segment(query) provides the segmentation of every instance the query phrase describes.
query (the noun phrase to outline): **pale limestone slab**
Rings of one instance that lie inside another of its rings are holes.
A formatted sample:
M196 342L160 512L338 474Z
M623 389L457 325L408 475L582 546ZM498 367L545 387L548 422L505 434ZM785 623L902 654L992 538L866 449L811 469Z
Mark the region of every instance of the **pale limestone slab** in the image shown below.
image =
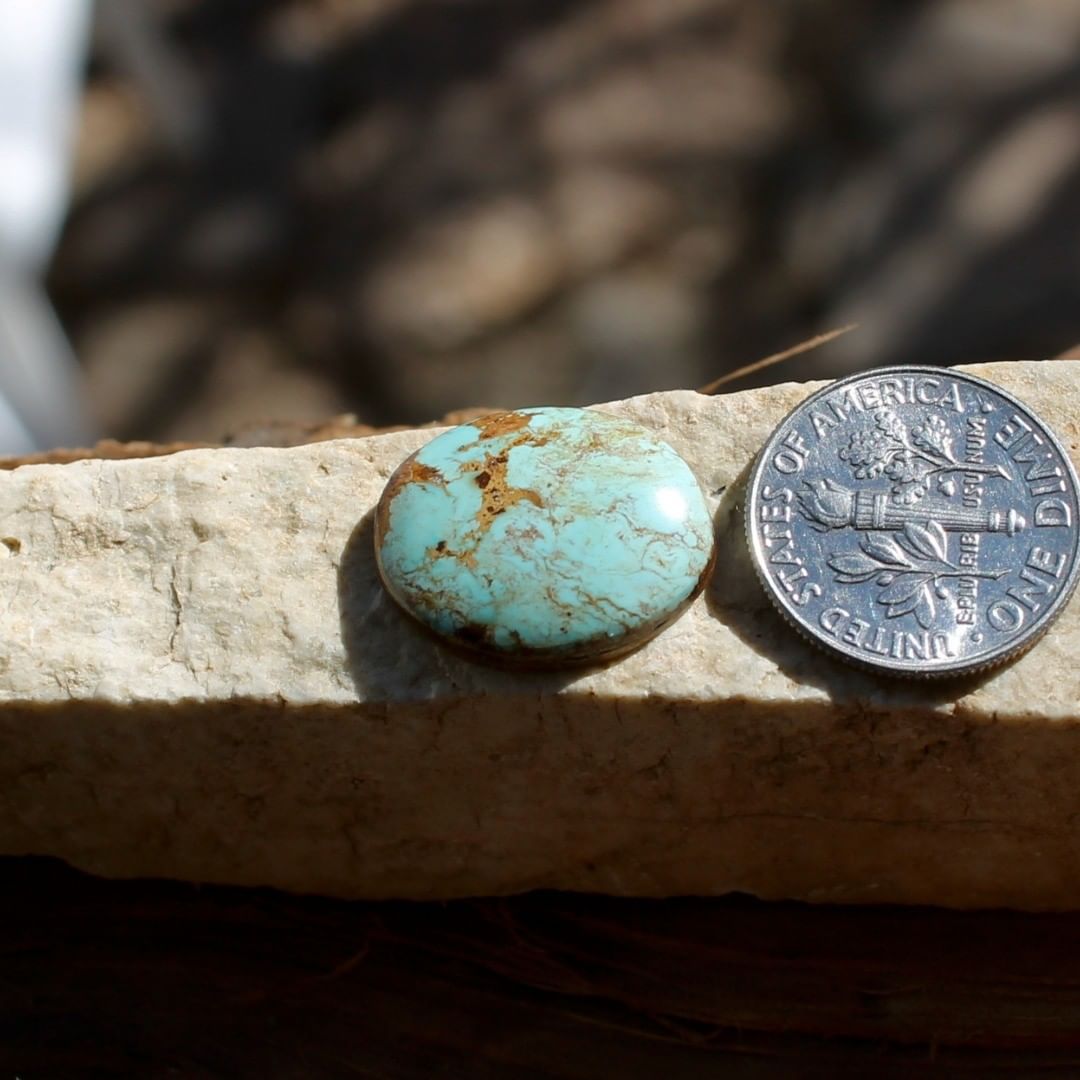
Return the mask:
M449 897L550 887L642 895L749 893L816 900L926 902L959 906L1080 907L1080 608L1075 600L1037 648L1007 669L962 683L913 685L874 678L829 660L795 635L771 609L753 574L743 539L739 506L752 457L781 416L815 386L788 384L722 397L666 392L604 406L653 428L685 455L709 493L720 552L712 585L681 620L642 650L601 671L546 674L500 673L444 650L400 615L376 581L370 511L394 466L437 432L431 429L284 449L196 450L162 458L27 466L0 477L0 599L6 646L0 659L0 854L52 854L105 876L154 875L361 897ZM988 365L969 369L1017 394L1049 420L1077 462L1080 439L1080 362Z

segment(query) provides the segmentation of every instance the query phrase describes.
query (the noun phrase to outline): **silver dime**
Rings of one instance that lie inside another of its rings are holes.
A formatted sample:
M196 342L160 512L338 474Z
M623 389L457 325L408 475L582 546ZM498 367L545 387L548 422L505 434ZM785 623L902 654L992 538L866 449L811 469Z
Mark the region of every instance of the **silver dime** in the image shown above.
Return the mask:
M881 368L830 384L805 400L782 421L758 456L745 504L748 539L758 574L780 612L813 641L854 664L897 675L919 677L967 673L1007 660L1035 642L1066 603L1080 571L1077 476L1064 449L1046 425L1017 399L988 382L960 372L926 367Z

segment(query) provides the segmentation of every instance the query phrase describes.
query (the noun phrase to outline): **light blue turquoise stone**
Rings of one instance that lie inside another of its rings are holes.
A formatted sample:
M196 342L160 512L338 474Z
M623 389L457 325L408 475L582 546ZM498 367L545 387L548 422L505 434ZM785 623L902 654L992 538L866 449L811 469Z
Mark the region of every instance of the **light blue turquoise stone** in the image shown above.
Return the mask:
M586 409L535 408L485 417L438 436L402 464L387 484L376 514L376 552L383 581L393 598L410 614L442 637L507 661L548 664L602 660L635 648L677 617L702 587L713 556L713 529L703 494L688 465L670 446L638 424Z

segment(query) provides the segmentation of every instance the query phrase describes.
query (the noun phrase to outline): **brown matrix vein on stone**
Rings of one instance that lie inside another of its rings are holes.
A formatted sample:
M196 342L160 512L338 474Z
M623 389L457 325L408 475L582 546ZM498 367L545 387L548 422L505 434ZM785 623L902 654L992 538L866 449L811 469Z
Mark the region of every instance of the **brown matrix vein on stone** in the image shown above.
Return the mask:
M496 453L487 455L482 463L467 462L462 470L475 472L474 481L481 492L481 504L476 516L476 527L472 534L476 541L490 529L496 518L518 502L526 501L541 509L544 504L541 495L535 490L519 487L510 483L508 476L510 454L516 448L522 446L540 447L546 445L547 438L528 431L524 431ZM520 430L524 426L517 423L520 414L508 413L502 433ZM481 440L492 439L495 423L489 423L483 430Z

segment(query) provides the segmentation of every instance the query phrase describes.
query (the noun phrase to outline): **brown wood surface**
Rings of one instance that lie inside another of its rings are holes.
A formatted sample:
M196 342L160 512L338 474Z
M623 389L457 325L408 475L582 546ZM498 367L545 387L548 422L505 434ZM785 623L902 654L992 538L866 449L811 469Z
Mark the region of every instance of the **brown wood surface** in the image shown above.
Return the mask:
M1080 1076L1080 916L766 904L748 899L639 901L553 894L441 904L353 903L160 882L103 883L46 859L0 859L0 1076L35 1080L54 1077L333 1077L539 1080L822 1077Z

